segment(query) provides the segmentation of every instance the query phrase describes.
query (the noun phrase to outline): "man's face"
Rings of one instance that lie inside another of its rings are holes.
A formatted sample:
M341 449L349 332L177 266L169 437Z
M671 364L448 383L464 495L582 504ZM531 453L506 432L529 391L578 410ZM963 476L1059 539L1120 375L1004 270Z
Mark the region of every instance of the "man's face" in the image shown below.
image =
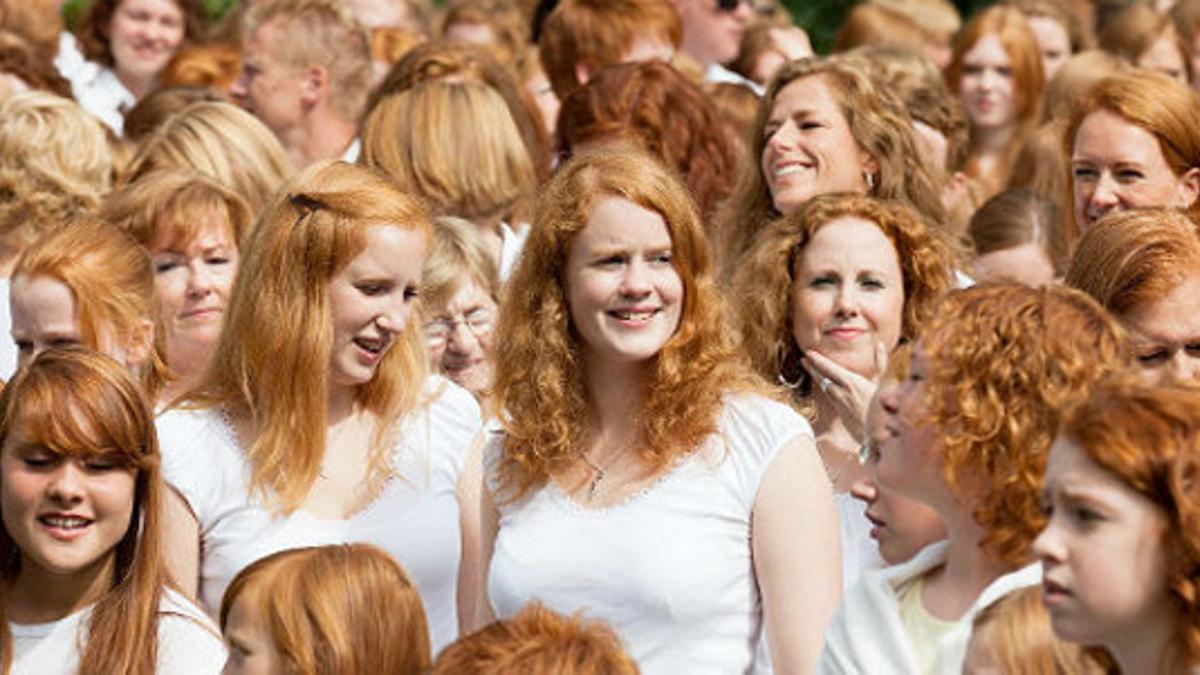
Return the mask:
M713 63L728 63L737 57L743 32L752 14L751 3L741 0L730 10L722 9L719 0L673 0L680 17L683 28L683 40L682 49L706 68Z
M302 82L300 69L284 63L281 59L279 46L286 38L276 21L268 21L257 28L245 42L241 73L230 89L231 96L242 107L256 116L279 137L283 138L288 130L297 124L302 112L301 90Z

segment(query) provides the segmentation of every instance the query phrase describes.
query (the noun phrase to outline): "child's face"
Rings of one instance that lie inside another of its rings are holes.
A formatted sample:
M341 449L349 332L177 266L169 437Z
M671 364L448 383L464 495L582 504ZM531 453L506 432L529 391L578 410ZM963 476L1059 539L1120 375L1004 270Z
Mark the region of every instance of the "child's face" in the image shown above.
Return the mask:
M135 472L104 455L82 456L61 455L30 439L19 427L11 429L0 452L0 509L5 529L20 550L22 559L22 577L30 573L55 577L91 576L98 579L111 572L117 545L129 529L135 502Z
M286 660L277 648L272 638L253 592L243 592L234 602L225 621L224 635L229 651L229 657L222 675L284 675L289 672Z
M867 504L866 516L873 524L870 534L878 543L880 554L889 565L895 565L908 560L927 545L946 537L946 532L940 518L932 508L920 502L900 495L879 485L875 477L875 471L881 452L891 452L895 441L895 434L888 430L878 394L872 401L867 411L868 453L863 459L866 467L863 477L851 487L851 494Z

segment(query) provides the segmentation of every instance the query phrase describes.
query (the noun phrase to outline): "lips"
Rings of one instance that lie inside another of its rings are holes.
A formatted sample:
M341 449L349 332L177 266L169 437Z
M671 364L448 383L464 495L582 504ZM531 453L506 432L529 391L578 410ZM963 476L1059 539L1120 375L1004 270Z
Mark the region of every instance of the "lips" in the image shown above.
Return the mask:
M869 510L863 514L871 522L873 526L870 531L869 536L873 539L878 540L880 532L887 526L886 521L874 515Z
M1043 602L1048 606L1062 602L1071 596L1071 592L1063 585L1048 578L1043 578Z
M81 535L94 521L85 517L74 514L48 513L37 516L38 523L44 527L53 538L66 541L73 539Z
M206 307L204 308L198 308L186 311L180 317L186 319L203 318L210 318L214 316L220 316L223 312L223 307Z
M778 179L799 174L813 169L815 164L794 160L776 162L771 168L773 177Z
M392 337L389 335L376 337L368 336L357 336L352 338L352 342L356 347L361 359L373 364L386 352L392 342Z
M853 340L867 333L866 329L861 328L843 327L834 328L828 329L823 333L827 336L839 340Z
M656 315L662 309L658 308L648 308L637 307L633 308L624 308L609 310L607 314L622 324L631 325L640 325L646 323Z

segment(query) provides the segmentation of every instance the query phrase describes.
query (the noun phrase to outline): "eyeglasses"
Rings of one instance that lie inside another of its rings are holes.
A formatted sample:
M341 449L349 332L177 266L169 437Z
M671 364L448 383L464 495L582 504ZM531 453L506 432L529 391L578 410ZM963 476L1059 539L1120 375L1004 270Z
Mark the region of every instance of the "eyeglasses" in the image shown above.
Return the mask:
M427 322L424 326L423 331L427 345L432 348L438 348L444 346L459 325L465 326L477 339L489 333L493 329L494 319L493 312L486 308L477 308L458 318L454 317L443 317Z
M750 4L750 0L716 0L716 6L717 10L726 13L732 13L738 10L742 4Z

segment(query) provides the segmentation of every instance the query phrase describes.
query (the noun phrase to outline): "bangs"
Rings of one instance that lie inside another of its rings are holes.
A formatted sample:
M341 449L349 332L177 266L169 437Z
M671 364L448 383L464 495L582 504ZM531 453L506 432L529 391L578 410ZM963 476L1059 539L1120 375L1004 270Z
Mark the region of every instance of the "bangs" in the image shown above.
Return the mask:
M214 200L207 204L171 204L160 213L151 248L172 251L183 251L198 237L207 230L218 229L223 232L234 249L239 247L238 233L231 220L230 209L222 202Z

